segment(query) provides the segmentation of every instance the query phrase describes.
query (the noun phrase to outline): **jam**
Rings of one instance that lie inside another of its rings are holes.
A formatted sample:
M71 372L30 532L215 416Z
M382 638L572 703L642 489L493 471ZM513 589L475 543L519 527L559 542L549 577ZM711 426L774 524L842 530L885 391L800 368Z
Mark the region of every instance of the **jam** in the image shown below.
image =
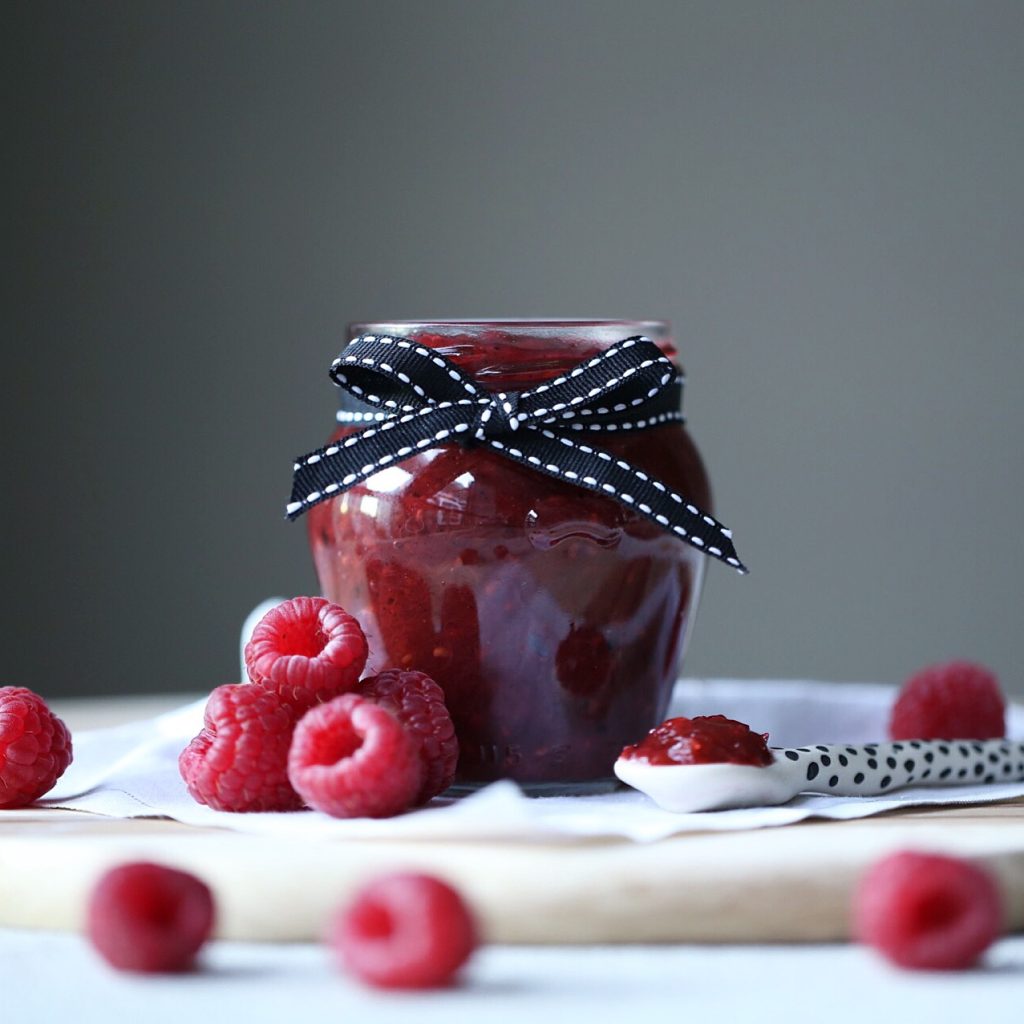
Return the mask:
M639 761L654 765L689 765L727 763L763 767L772 763L774 758L767 745L768 734L755 733L745 724L719 715L692 718L680 717L669 719L650 731L642 741L625 747L620 754L621 759Z
M624 744L663 718L695 613L705 556L618 502L522 466L485 447L444 445L391 465L309 512L307 526L322 593L360 619L370 643L369 673L391 668L423 670L443 687L461 745L457 783L471 786L509 777L531 792L578 792L613 781L612 765ZM351 331L408 337L443 354L490 391L524 390L555 377L625 337L644 333L673 358L675 354L664 324L623 322L496 322L473 324L452 321L432 324L356 324ZM699 456L682 423L672 422L644 431L589 434L587 440L656 477L703 509L710 509L709 485ZM342 439L360 428L343 425L332 436Z

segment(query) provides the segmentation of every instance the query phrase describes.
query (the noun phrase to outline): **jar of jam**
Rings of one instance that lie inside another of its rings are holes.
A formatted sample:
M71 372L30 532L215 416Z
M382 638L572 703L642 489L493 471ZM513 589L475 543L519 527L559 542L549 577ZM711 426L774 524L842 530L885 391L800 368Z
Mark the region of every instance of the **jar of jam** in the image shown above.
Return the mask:
M371 650L367 673L393 667L422 670L442 685L461 745L456 785L466 787L509 778L533 793L594 791L614 783L612 767L621 750L663 720L693 622L701 587L705 556L616 500L540 473L485 446L443 444L389 465L308 512L308 532L323 596L341 605L363 624ZM349 336L372 334L407 339L441 354L488 391L520 392L550 380L625 338L643 334L674 360L677 354L666 323L623 321L446 321L353 324ZM680 420L644 430L605 433L593 441L606 451L656 478L704 510L710 510L709 484L699 454ZM361 427L344 424L331 437L346 438Z

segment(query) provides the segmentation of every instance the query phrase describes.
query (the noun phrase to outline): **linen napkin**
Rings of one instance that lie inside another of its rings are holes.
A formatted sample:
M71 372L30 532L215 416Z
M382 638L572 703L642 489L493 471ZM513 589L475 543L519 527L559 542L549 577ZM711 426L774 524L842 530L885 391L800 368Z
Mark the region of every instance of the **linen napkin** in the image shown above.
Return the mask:
M981 803L1024 796L1024 782L980 786L910 787L877 797L837 797L805 794L781 806L683 814L662 811L643 794L625 788L599 795L568 797L528 797L512 782L498 782L463 798L440 797L426 807L389 819L335 819L315 811L235 814L211 810L191 799L177 770L177 755L203 725L203 699L149 720L110 728L79 732L74 737L75 761L42 805L122 818L165 816L187 824L308 839L487 839L552 841L591 837L617 837L645 843L683 832L749 829L783 825L810 818L853 819L909 806ZM677 683L669 715L723 714L745 722L757 731L769 733L772 746L802 746L820 743L861 743L884 739L894 688L881 685L768 680L690 680ZM1024 739L1024 708L1009 709L1008 735Z

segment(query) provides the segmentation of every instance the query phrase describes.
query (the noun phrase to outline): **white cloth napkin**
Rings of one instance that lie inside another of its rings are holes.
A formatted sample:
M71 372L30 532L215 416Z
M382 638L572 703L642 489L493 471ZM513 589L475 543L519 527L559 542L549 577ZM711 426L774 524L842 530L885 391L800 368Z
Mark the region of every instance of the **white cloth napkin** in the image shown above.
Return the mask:
M149 720L74 735L75 761L42 805L122 818L163 816L196 826L212 826L257 834L276 834L307 838L486 839L551 840L607 836L646 842L689 831L736 830L782 825L813 817L839 819L859 818L902 807L990 802L1024 795L1024 784L908 788L878 797L838 797L803 795L783 806L685 814L665 813L640 793L630 790L580 797L527 797L511 782L498 782L462 799L438 798L425 808L389 819L334 819L317 812L237 814L215 811L191 800L177 770L177 755L202 726L204 700ZM888 686L772 680L683 680L676 686L670 715L725 714L769 734L773 746L801 746L819 743L864 743L884 738L894 690ZM1024 708L1012 707L1007 728L1012 738L1024 738Z

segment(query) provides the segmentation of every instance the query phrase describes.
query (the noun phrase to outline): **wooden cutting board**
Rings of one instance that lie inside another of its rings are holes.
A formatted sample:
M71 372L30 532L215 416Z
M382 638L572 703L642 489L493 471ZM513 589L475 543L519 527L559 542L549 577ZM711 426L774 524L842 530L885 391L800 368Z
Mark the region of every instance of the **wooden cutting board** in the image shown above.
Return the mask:
M193 870L214 887L219 907L219 935L224 938L281 941L318 939L331 912L367 876L392 868L422 868L446 877L464 891L480 915L487 937L496 942L528 943L829 941L848 937L850 892L863 868L886 852L906 848L947 851L980 859L996 873L1006 894L1010 928L1024 929L1024 800L968 808L908 811L852 822L814 822L757 831L689 834L645 845L613 839L550 843L383 841L297 842L187 826L164 820L117 820L56 809L0 814L0 925L78 930L90 887L103 869L128 859L151 859Z
M88 894L100 872L123 861L144 858L186 868L203 877L215 890L219 911L218 934L224 938L277 941L318 940L329 915L363 880L383 870L417 868L435 872L457 885L473 903L489 940L516 943L695 942L791 942L841 940L848 937L850 892L862 871L879 856L898 849L939 850L980 859L995 872L1006 895L1010 928L1024 929L1024 800L964 808L908 810L856 821L820 821L754 831L691 833L649 844L610 839L525 842L391 840L289 841L151 819L120 820L56 809L0 812L0 926L79 930ZM55 708L73 729L110 725L152 715L183 703L180 696L66 703Z

